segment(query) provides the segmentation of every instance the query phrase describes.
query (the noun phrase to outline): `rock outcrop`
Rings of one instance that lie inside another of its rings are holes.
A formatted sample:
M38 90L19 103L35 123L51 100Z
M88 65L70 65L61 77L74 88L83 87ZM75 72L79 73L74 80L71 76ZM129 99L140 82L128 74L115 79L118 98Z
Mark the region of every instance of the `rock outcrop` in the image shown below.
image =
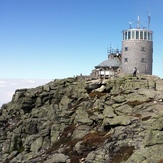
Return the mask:
M80 163L78 162L88 163L159 163L163 162L163 80L155 76L145 76L133 77L129 75L106 80L92 80L88 81L78 78L70 78L59 80L55 80L45 85L34 88L16 90L11 102L4 104L0 110L0 162L5 163Z

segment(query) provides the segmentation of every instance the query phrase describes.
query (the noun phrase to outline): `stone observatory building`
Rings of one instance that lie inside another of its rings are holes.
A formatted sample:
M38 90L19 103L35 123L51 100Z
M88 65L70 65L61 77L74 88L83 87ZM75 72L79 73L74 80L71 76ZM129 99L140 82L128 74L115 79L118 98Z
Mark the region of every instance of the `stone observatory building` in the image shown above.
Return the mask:
M139 18L138 16L137 27L137 28L132 29L131 25L130 28L130 29L121 31L123 35L122 46L122 72L125 73L131 73L133 72L133 68L136 67L141 74L152 74L153 53L153 33L151 30L143 28L140 28L140 23Z
M129 22L130 26L129 25L129 29L125 30L122 31L122 46L121 51L117 49L115 50L110 48L108 52L108 59L100 63L99 65L95 66L95 68L90 75L93 78L105 77L106 78L108 77L117 75L119 73L132 74L133 72L134 67L136 67L139 73L142 74L148 74L152 75L153 54L153 31L149 30L151 17L148 14L148 28L143 27L142 29L140 26L140 21L139 16L137 20L136 28L132 28L132 22Z
M121 71L121 52L117 49L112 49L111 47L111 49L107 51L108 55L108 59L100 63L99 65L95 66L95 68L96 69L92 70L91 77L94 78L101 78L99 77L109 78L110 76L114 76Z

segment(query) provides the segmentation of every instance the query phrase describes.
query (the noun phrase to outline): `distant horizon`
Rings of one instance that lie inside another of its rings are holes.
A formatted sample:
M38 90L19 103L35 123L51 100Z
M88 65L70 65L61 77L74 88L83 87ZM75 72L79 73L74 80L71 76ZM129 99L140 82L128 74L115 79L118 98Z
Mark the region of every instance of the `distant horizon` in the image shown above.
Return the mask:
M50 82L56 80L54 79L0 79L0 109L2 105L11 101L12 99L12 97L17 89L21 89L28 88L26 89L36 88L36 87L44 85ZM154 75L151 76L156 76L160 78L161 80L162 78L157 75L152 74ZM66 78L61 78L64 79ZM148 75L147 73L146 75ZM68 76L67 78L69 78Z
M0 79L0 107L4 104L10 102L12 99L12 97L17 89L21 89L28 88L26 89L34 88L38 86L40 86L46 84L51 81L53 80L44 79L40 80L41 79Z

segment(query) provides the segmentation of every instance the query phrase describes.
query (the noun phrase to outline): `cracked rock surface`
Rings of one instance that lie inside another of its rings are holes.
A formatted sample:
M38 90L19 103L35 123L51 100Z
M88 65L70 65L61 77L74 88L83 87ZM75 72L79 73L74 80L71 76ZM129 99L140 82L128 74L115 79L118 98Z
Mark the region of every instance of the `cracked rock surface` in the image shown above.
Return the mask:
M29 89L22 89L16 90L11 102L4 104L0 110L0 162L5 163L81 163L159 163L163 162L163 80L156 76L144 75L139 75L137 78L130 75L115 77L110 79L98 80L89 80L78 78L57 79L45 85Z

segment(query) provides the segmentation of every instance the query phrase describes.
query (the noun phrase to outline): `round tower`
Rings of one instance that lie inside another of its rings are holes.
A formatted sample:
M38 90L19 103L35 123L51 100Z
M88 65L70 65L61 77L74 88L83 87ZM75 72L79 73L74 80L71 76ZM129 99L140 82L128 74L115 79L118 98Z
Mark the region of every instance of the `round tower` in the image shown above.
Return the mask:
M139 73L148 74L152 74L153 53L153 32L150 30L143 28L139 28L139 24L138 23L137 28L133 29L132 29L130 25L130 29L121 31L123 35L122 46L122 72L127 73L131 73L133 72L133 68L136 67L138 69Z

